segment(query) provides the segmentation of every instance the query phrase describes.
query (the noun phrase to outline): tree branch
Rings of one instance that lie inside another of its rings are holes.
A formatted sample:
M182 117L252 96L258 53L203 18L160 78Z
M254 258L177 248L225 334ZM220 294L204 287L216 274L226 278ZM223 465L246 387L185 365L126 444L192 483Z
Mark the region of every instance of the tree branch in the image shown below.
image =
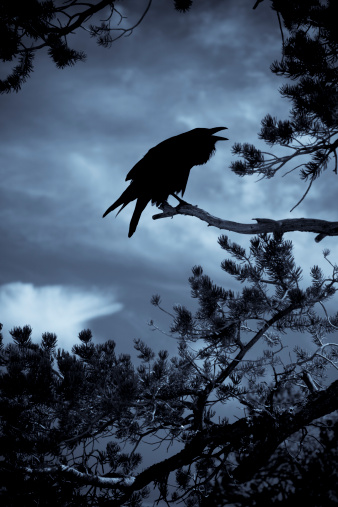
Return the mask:
M163 212L152 216L153 220L181 215L194 216L203 221L207 222L208 226L213 226L219 229L231 231L241 234L257 234L279 232L289 232L296 231L317 233L315 240L317 242L321 241L326 236L338 236L338 222L331 222L323 220L311 218L302 218L275 220L264 218L254 218L258 224L243 224L222 219L211 215L204 210L188 203L181 205L180 203L177 207L173 207L166 202L159 207Z
M233 471L232 475L241 482L249 481L284 440L314 420L324 416L338 409L338 381L335 381L325 390L310 396L307 402L296 414L284 413L277 421L273 418L265 415L256 419L254 425L245 419L241 419L230 425L224 426L215 425L205 432L198 432L186 446L183 450L171 457L146 469L137 476L134 483L129 487L134 491L144 487L154 480L158 480L181 467L192 463L195 458L200 458L204 449L208 446L215 447L215 446L226 447L226 452L234 451L242 447L244 439L253 433L256 440L256 444L252 453ZM247 461L251 462L249 467ZM264 417L264 426L262 423Z
M246 458L241 463L236 469L233 474L234 478L244 483L253 477L260 467L264 465L279 445L289 437L313 421L319 418L329 414L338 409L338 381L335 381L325 390L310 395L307 402L299 411L294 414L285 412L275 424L272 418L269 418L266 425L261 425L262 438L258 440L254 447L253 452Z
M84 485L90 485L106 489L115 489L119 487L130 487L136 478L126 476L120 477L117 473L115 477L108 477L90 474L81 472L73 467L62 465L60 465L33 468L27 467L21 470L28 474L48 474L46 475L55 474L59 474L61 473L69 479L72 479L77 481Z
M170 457L145 469L135 477L118 477L108 478L80 472L74 468L61 465L43 468L24 468L25 472L29 474L39 473L44 474L62 473L82 483L108 489L120 489L124 494L117 500L112 500L112 505L123 505L130 497L134 491L139 491L154 481L160 481L174 471L193 462L202 457L206 448L213 449L217 447L223 448L223 452L228 453L241 449L245 440L249 438L255 443L251 451L232 472L232 477L241 483L251 480L258 471L267 461L279 445L289 437L313 421L338 409L338 380L330 385L327 389L313 394L309 396L306 403L295 413L284 412L281 416L271 417L266 414L259 416L252 421L243 418L229 425L213 425L206 430L197 432L181 451Z

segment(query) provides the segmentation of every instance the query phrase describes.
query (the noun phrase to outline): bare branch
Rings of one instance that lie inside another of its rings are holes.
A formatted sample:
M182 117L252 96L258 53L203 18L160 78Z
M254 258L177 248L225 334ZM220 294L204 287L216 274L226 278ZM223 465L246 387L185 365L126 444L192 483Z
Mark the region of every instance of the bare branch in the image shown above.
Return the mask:
M206 222L209 226L213 226L221 230L226 230L242 234L257 234L279 232L291 232L296 231L317 233L318 235L314 240L318 242L326 236L338 236L338 222L331 222L323 220L310 218L302 218L275 220L266 218L253 218L258 224L243 224L222 219L211 215L204 210L188 203L174 207L166 203L160 206L163 212L152 216L153 220L181 215L193 216L201 220Z

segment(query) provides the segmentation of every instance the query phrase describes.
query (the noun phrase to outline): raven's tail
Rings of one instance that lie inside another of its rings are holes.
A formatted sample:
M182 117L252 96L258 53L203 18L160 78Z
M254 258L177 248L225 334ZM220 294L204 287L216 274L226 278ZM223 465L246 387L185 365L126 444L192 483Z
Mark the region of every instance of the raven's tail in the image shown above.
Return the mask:
M104 217L112 211L118 207L122 205L121 209L119 210L117 214L119 214L122 209L129 204L129 203L137 198L134 188L130 185L112 205L107 209L103 215L103 217Z
M149 201L150 200L143 197L139 197L136 203L135 209L131 219L128 236L130 238L134 233L136 229L142 213Z

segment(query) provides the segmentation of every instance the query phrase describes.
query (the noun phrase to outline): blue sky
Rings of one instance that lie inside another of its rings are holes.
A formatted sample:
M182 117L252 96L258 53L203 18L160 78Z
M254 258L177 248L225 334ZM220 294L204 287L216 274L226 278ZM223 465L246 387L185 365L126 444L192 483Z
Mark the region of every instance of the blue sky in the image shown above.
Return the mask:
M126 187L125 176L134 164L153 146L167 138L196 127L228 126L229 142L219 143L215 156L205 165L192 169L185 196L186 200L221 218L248 223L255 217L273 218L310 217L334 220L336 197L332 171L328 170L301 205L290 216L290 210L306 190L295 172L284 178L281 174L270 180L241 179L229 171L233 142L250 142L267 149L257 138L261 120L267 112L287 119L289 103L280 97L278 89L283 81L270 72L269 65L280 56L281 40L277 18L265 2L252 11L253 0L206 1L196 0L190 12L183 15L175 11L171 2L155 2L139 27L128 37L122 37L109 49L99 48L84 30L68 42L87 53L87 61L59 71L44 52L37 57L34 72L18 94L0 96L1 128L0 232L1 236L0 317L6 336L13 326L31 324L36 341L45 330L57 333L60 346L70 349L81 329L90 327L97 342L114 338L120 352L131 352L133 338L141 338L156 349L167 348L175 350L176 342L159 333L153 333L147 323L152 318L163 330L171 323L149 304L152 294L160 293L167 309L176 303L191 305L188 279L193 265L201 264L214 281L235 289L234 281L219 269L224 255L217 243L220 231L190 217L177 216L173 219L151 220L157 209L148 205L133 238L127 236L133 205L128 206L115 220L114 213L102 220L102 214ZM311 264L324 264L321 252L326 247L336 254L335 240L328 238L317 245L312 234L291 233L286 236L295 241L296 261L304 266L304 281ZM133 24L148 2L137 3L138 12L128 10L130 2L123 2L124 25ZM245 245L250 238L228 233L231 239Z

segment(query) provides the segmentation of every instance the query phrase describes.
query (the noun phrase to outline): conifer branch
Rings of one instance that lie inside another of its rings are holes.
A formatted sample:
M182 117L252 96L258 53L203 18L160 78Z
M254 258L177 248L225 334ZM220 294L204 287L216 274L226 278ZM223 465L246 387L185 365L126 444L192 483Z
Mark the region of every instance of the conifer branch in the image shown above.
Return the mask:
M286 413L276 420L265 414L257 418L253 425L243 418L230 425L216 425L205 431L196 433L180 452L160 462L145 469L137 475L132 477L115 477L111 478L82 473L72 467L62 466L64 465L45 468L25 468L26 474L48 474L61 473L73 476L82 483L110 489L119 488L123 496L113 502L112 505L123 505L131 496L133 492L141 490L153 481L160 481L171 472L190 463L202 453L206 456L211 455L215 447L222 447L223 451L228 453L241 447L243 439L247 436L248 424L251 424L250 431L256 438L256 444L244 460L233 470L232 474L240 483L250 480L261 466L266 462L281 442L307 425L313 420L328 414L334 410L338 409L338 381L334 381L326 390L317 392L309 396L308 400L295 415ZM278 424L278 431L275 430Z

